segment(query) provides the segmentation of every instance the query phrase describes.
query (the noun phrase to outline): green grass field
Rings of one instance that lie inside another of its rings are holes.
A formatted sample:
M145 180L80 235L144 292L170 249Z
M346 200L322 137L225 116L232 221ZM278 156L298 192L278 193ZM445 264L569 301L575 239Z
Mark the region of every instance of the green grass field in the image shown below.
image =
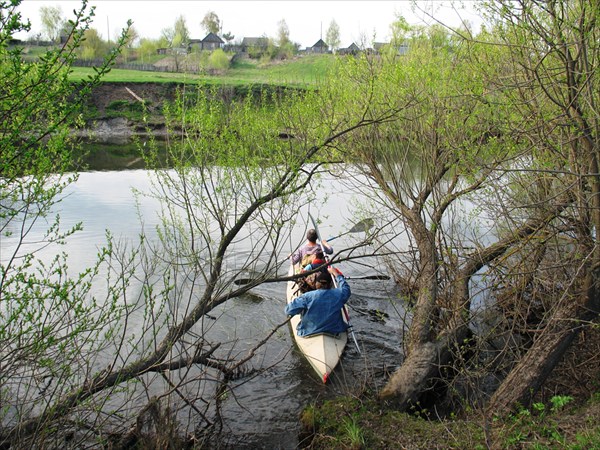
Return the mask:
M110 82L130 82L134 83L153 82L159 83L176 82L201 82L210 77L201 76L190 74L163 72L153 72L133 70L113 69L103 77L103 81ZM71 81L80 81L94 74L93 68L73 67L70 76Z
M257 61L244 59L233 64L230 68L220 75L200 75L181 73L141 71L134 70L114 69L104 77L104 81L111 82L130 82L134 83L149 82L177 82L234 85L261 84L269 84L299 86L309 86L317 84L319 80L323 79L335 62L336 57L329 55L308 55L291 60L262 64ZM74 81L82 80L93 74L93 68L74 67L70 77Z

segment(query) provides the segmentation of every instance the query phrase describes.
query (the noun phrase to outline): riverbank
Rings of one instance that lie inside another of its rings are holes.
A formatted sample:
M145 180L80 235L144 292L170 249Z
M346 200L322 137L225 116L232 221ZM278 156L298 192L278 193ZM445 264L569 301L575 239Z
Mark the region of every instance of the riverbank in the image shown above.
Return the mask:
M94 88L84 111L85 128L76 133L103 143L113 143L120 144L130 142L133 137L143 137L150 132L159 139L167 136L163 112L164 103L174 101L179 93L185 92L187 96L192 96L196 89L217 89L227 98L241 97L264 90L274 91L291 90L305 90L318 85L318 80L322 80L341 58L334 55L305 55L282 61L273 61L268 63L248 58L237 58L230 68L218 74L203 74L199 75L169 72L152 72L136 70L112 69L104 78L104 82ZM86 79L93 74L93 67L75 67L68 77L74 84Z
M74 133L91 141L108 144L130 144L134 138L143 138L151 135L157 139L167 139L167 129L165 117L163 113L165 104L174 102L181 94L192 101L198 89L217 89L224 98L233 99L268 92L281 92L288 89L296 90L301 88L273 84L223 85L218 87L202 84L188 84L181 82L140 82L106 82L94 88L86 104L83 117L85 126ZM178 129L172 129L168 131L172 135L178 133Z
M166 137L166 125L163 113L163 107L165 103L174 101L178 91L182 87L181 83L133 83L109 82L95 87L89 97L84 110L84 127L75 133L80 136L96 142L110 144L126 144L131 142L134 137L143 137L151 133L157 138Z
M424 408L418 412L402 413L377 400L375 390L366 390L358 394L315 403L306 408L300 419L303 431L302 447L314 449L449 449L570 449L577 450L600 449L600 373L597 368L600 361L600 326L589 329L569 351L561 363L554 370L536 397L531 408L517 408L510 416L502 418L486 416L484 410L463 400L457 404L454 412L444 417L436 410Z
M487 419L475 411L458 419L428 419L385 409L372 398L350 398L346 397L328 401L318 406L312 406L306 409L301 419L305 433L302 440L302 446L313 450L350 449L500 449L600 449L600 394L596 396L581 406L571 407L568 403L565 407L542 406L538 403L533 411L525 409L520 410L505 420ZM558 404L563 397L556 396Z

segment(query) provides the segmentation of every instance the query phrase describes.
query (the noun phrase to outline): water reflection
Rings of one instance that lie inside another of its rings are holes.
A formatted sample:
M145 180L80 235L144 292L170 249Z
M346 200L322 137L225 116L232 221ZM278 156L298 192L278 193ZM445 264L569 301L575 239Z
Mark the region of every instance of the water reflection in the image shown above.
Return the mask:
M92 142L82 141L79 145L79 151L76 152L80 155L81 163L76 169L81 170L101 171L108 170L123 170L140 169L145 167L142 155L142 150L149 145L146 142L134 143L130 141L116 145L109 142Z
M282 328L252 361L253 368L268 369L256 378L239 380L233 395L224 402L223 415L233 441L241 448L293 448L297 446L298 416L303 407L319 399L330 398L342 393L352 392L371 379L381 382L394 365L399 363L401 308L389 300L399 298L392 283L379 281L352 282L353 295L350 304L353 323L363 352L361 356L350 344L329 383L326 387L313 375L306 361L295 351L289 328ZM83 222L83 230L68 239L63 250L69 255L69 265L76 268L88 267L94 263L99 245L104 245L106 229L119 240L136 242L143 229L151 240L154 228L159 222L157 201L147 197L135 198L133 190L149 192L152 175L144 170L97 170L81 173L78 181L70 186L54 212L60 214L62 226L67 227ZM211 337L221 337L235 343L236 352L243 354L278 324L284 321L285 283L273 283L256 288L253 293L227 303L214 312L220 321L211 330ZM322 220L321 231L324 235L337 235L347 230L352 225L352 214L348 207L357 199L334 180L327 180L327 191L337 193L328 197L313 212ZM361 265L348 263L343 272L348 276L364 275L366 269ZM46 230L42 223L32 229L28 241L38 241ZM302 242L305 230L299 225L291 238L290 246ZM386 321L373 321L370 310L385 312ZM56 253L56 248L47 248L37 255L48 260ZM9 252L16 240L2 239L2 253ZM334 242L338 250L346 246L353 236L347 236ZM124 154L122 162L136 156ZM239 253L249 252L241 243Z

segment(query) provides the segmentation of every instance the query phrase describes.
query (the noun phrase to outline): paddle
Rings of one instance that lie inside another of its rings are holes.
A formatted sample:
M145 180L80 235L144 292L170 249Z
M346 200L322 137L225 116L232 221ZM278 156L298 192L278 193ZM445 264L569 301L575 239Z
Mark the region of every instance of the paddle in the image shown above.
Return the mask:
M366 232L373 227L374 222L372 218L367 218L360 221L355 224L347 231L339 235L329 238L327 241L333 240L350 233ZM384 280L388 280L389 277L381 275L381 276L352 277L351 279ZM241 285L248 284L256 280L255 279L247 278L243 278L234 281L234 285ZM279 281L281 280L269 279L270 280L265 280L262 282L270 282ZM311 218L312 222L313 220L313 225L316 225L315 221ZM344 278L349 279L348 276ZM320 235L319 238L320 241Z
M349 276L351 277L344 276L345 279L350 280L390 280L390 277L386 275L370 275L366 276L360 276L354 277L356 276Z
M356 338L352 324L351 324L347 307L344 305L342 309L343 313L348 324L348 328L353 339L359 355L361 351ZM316 222L310 213L307 213L313 225L313 227L318 237L322 252L325 258L328 263L328 257L325 251ZM335 281L335 277L332 277L335 286L337 287L337 283Z
M327 239L328 242L350 233L366 232L373 227L374 223L373 218L367 218L362 220L357 223L349 230L343 233L333 237Z
M388 280L391 278L386 275L368 275L366 276L358 276L356 277L352 276L348 277L344 276L345 279L356 280ZM241 278L243 279L238 279L233 282L236 285L242 285L251 283L257 280L254 278ZM264 283L269 283L281 281L289 281L286 279L281 280L277 279L268 279L261 281Z

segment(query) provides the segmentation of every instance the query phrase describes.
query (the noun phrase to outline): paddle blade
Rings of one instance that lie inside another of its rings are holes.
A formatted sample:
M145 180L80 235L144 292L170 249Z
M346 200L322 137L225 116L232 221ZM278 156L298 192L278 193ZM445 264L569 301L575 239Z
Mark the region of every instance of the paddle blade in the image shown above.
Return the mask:
M348 232L351 233L361 232L365 232L372 228L374 224L374 220L371 218L366 218L355 224Z

